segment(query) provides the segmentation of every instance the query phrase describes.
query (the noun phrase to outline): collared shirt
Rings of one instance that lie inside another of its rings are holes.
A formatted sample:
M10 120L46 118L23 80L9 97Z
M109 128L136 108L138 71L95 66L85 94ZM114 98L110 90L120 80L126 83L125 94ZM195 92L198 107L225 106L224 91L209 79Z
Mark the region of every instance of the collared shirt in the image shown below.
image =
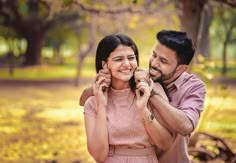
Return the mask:
M185 72L179 76L180 77L167 86L167 92L170 102L170 104L180 110L181 110L185 113L192 123L194 128L196 128L200 115L201 111L203 111L204 101L205 96L206 92L205 88L205 84L198 78L195 75ZM171 147L161 155L159 159L159 163L188 163L190 162L188 156L188 148L189 136L183 136L179 134L177 134L173 143Z

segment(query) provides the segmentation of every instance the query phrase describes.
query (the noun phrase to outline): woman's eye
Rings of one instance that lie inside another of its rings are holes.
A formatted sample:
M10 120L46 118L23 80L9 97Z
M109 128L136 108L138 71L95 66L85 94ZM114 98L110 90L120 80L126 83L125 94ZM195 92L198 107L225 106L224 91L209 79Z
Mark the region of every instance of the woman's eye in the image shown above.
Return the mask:
M132 57L128 57L129 60L134 60L135 58L133 55Z
M122 61L122 59L118 58L114 60L118 62Z

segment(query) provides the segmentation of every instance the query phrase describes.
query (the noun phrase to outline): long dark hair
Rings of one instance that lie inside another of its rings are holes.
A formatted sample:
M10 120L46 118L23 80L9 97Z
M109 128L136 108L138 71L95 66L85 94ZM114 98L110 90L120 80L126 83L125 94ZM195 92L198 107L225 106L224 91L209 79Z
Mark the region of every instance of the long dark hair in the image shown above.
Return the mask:
M107 60L111 53L112 52L120 45L124 45L129 47L133 49L137 62L138 66L139 64L139 54L138 49L136 45L133 40L129 37L125 35L121 34L114 34L106 36L99 42L97 49L96 54L95 65L96 63L96 71L98 74L99 70L103 69L102 62L103 61L107 62ZM135 90L135 86L134 75L129 81L131 89L134 91Z

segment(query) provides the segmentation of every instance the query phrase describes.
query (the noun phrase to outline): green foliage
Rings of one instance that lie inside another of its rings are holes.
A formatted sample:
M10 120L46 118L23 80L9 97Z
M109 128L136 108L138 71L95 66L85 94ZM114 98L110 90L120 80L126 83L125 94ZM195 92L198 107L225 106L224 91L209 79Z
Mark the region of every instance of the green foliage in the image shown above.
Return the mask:
M36 6L35 4L36 4L35 2L31 2L28 0L20 0L22 1L17 1L16 5L19 7L17 8L19 13L22 18L27 19L35 18L39 19L40 18L44 18L48 15L49 9L43 1L38 1ZM34 7L32 7L32 3L34 3Z
M210 32L212 52L212 59L217 59L221 58L222 54L222 50L224 41L226 36L227 31L232 23L236 21L235 18L236 12L236 8L226 8L223 6L221 6L214 9L214 15L215 15L211 25ZM227 48L228 53L227 55L229 60L235 59L235 53L236 49L235 42L231 42L233 43ZM234 29L231 36L231 40L236 39L236 28L234 25Z
M65 6L70 5L71 5L72 2L73 4L73 0L63 0L64 5L67 5Z

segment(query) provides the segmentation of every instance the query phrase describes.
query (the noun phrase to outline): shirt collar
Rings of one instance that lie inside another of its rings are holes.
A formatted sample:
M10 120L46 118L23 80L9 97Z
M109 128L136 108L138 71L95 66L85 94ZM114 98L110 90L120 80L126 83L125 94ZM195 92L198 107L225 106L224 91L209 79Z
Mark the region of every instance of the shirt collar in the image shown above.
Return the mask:
M172 89L170 88L176 87L177 91L181 85L181 82L182 84L184 80L187 73L185 72L183 72L174 82L170 83L167 87L167 89Z

